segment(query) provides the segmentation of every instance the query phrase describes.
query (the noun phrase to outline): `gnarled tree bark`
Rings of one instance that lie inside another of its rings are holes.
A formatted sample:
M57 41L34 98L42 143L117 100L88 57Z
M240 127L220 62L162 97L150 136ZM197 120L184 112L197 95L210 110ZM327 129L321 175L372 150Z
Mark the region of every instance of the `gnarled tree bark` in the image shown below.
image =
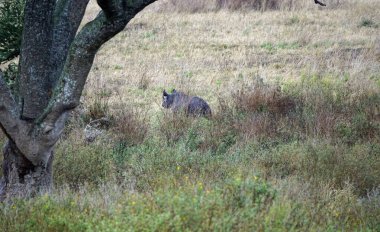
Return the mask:
M77 106L89 72L98 49L106 42L122 30L133 17L148 5L157 0L97 0L98 4L102 9L94 20L88 23L78 32L79 26L89 0L27 0L25 9L24 27L20 58L20 85L18 90L20 102L16 101L0 72L0 127L9 139L3 150L3 178L0 182L0 200L13 196L24 197L30 196L51 190L53 180L52 175L53 149L61 134L69 111Z

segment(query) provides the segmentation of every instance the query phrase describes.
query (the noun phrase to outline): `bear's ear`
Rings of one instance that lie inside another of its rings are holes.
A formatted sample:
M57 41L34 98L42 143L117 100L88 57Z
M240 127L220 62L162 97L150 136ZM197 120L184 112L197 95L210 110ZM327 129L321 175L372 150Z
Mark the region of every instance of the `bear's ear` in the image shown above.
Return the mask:
M163 96L168 96L168 92L167 94L166 90L163 90Z

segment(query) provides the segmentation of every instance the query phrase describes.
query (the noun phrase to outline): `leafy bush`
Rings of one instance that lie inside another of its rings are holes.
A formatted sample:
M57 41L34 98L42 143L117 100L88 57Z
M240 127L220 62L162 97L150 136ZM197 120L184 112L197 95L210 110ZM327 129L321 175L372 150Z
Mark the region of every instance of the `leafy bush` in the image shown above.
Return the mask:
M3 74L4 74L3 76L4 78L11 90L14 94L15 96L19 95L16 93L17 87L18 69L18 65L12 62L7 66L7 68Z
M25 0L4 0L0 2L0 63L11 60L19 55L20 51L21 41L23 26L23 20Z

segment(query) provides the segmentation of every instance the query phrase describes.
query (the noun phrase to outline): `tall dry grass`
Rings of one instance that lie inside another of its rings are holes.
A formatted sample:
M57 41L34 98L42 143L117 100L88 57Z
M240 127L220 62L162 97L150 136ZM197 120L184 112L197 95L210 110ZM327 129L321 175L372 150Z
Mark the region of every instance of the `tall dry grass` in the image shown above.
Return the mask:
M215 11L224 10L237 11L235 10L244 11L256 11L279 10L296 10L309 8L313 6L317 7L313 1L297 0L204 0L206 1L198 0L167 0L160 3L159 10L165 12L186 12L190 13ZM341 6L350 3L344 2L344 3L339 0L335 0L333 1L328 1L327 3L330 8Z

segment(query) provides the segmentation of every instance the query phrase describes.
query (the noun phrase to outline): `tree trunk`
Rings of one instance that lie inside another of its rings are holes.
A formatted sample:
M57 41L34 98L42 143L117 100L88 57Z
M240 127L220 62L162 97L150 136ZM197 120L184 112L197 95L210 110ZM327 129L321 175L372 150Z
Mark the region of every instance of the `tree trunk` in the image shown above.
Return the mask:
M0 182L0 199L17 197L21 197L23 198L33 196L37 194L50 191L52 186L52 166L53 156L52 152L46 165L33 165L19 150L13 142L9 140L4 146L3 151L4 158L3 163L3 179L1 184Z
M19 67L20 67L19 87L15 96L0 73L0 129L5 133L9 140L4 147L3 178L0 182L0 200L9 197L26 197L49 191L52 186L52 171L53 149L61 135L69 112L79 105L79 101L96 53L101 46L118 33L123 30L129 21L144 8L157 0L96 0L101 10L95 19L86 24L78 31L79 26L89 0L27 0L25 6L24 29L23 33ZM21 102L17 101L20 96Z

